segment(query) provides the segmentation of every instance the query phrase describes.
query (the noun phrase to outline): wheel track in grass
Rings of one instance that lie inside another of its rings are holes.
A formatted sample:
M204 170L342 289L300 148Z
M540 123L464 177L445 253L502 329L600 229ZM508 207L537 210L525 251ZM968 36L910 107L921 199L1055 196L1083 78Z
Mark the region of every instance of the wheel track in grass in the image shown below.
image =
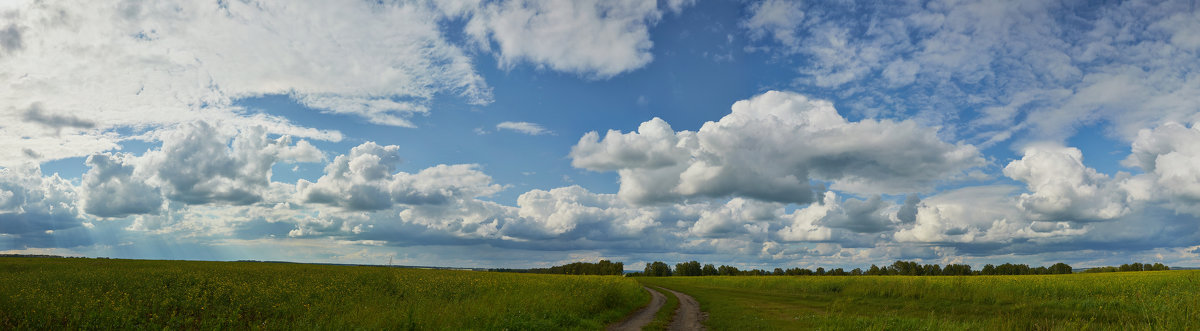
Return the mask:
M702 323L708 317L700 309L698 302L690 296L667 288L661 288L670 292L679 299L679 306L676 310L674 317L668 329L672 331L699 330L704 330L705 328Z
M698 302L692 297L677 291L659 287L659 288L670 292L678 298L679 305L670 324L667 329L672 331L683 330L705 330L702 321L708 317L700 310ZM665 303L666 299L662 293L643 286L644 290L651 294L651 300L649 304L633 312L622 321L608 326L605 330L614 331L640 330L652 321L657 313Z
M643 286L644 290L651 294L651 301L647 305L636 310L623 320L608 326L605 330L612 331L629 331L640 330L654 319L656 313L662 307L666 300L664 295L647 287Z

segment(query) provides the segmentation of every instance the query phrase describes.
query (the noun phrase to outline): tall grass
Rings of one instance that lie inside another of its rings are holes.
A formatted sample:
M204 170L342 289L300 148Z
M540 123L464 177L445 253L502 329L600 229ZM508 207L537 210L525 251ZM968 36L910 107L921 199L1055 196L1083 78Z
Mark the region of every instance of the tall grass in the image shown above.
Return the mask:
M74 259L1 258L0 271L0 329L156 328L216 329L239 328L293 329L298 328L349 329L599 329L648 301L648 296L636 281L614 276L572 276L292 264L231 262L148 261Z
M1200 329L1200 271L1163 271L1153 272L1025 276L932 276L918 277L892 276L770 277L697 277L639 278L643 282L682 291L695 297L710 315L709 324L714 329L778 329L783 328L826 329L1055 329L1069 330L1090 329Z

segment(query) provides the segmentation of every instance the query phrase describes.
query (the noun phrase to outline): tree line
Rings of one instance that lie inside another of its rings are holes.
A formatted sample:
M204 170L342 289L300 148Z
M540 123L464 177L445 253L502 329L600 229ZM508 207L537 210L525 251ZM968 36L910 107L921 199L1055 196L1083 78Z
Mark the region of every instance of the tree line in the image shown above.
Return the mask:
M678 276L855 276L866 275L889 276L901 275L908 276L959 276L982 275L1034 275L1069 274L1074 272L1073 266L1063 263L1056 263L1050 266L1032 267L1026 264L1018 264L1006 263L998 265L987 264L977 270L966 264L949 264L944 266L937 264L921 264L914 261L897 260L890 265L879 266L872 264L868 269L856 268L848 271L841 268L827 269L820 267L814 269L800 268L775 268L771 270L754 269L742 270L736 267L725 265L704 264L694 261L678 263L673 267L664 262L658 261L647 263L642 271L629 274L631 276L650 276L655 277ZM582 275L624 275L624 262L612 262L608 260L601 260L597 263L579 262L545 268L519 269L489 269L489 271L528 273ZM1115 267L1111 266L1092 268L1081 271L1086 273L1103 272L1147 271L1171 270L1168 266L1158 263L1131 263Z
M608 260L601 260L597 263L579 262L545 268L519 269L489 269L489 271L502 272L532 273L547 274L589 275L622 275L624 272L624 266L623 262L612 262Z
M894 275L921 276L957 276L980 275L1032 275L1069 274L1074 272L1074 268L1064 263L1056 263L1050 266L1032 267L1026 264L1005 263L998 265L986 264L980 269L974 269L968 264L949 264L944 266L937 264L922 264L912 261L897 260L890 265L880 266L872 264L868 269L857 268L847 271L842 268L826 269L820 266L814 270L803 268L776 268L770 271L758 269L741 270L736 267L724 265L716 266L693 261L678 263L673 268L666 263L659 261L647 263L643 271L630 274L632 276L652 276L656 277L673 276L848 276L871 275L889 276ZM1084 272L1159 270L1170 270L1167 266L1157 263L1153 265L1147 264L1135 263L1116 267L1091 268Z
M1124 264L1118 267L1108 266L1085 269L1083 272L1088 273L1111 272L1141 271L1161 271L1170 270L1169 267L1160 263L1149 264L1137 263L1133 263L1129 264Z

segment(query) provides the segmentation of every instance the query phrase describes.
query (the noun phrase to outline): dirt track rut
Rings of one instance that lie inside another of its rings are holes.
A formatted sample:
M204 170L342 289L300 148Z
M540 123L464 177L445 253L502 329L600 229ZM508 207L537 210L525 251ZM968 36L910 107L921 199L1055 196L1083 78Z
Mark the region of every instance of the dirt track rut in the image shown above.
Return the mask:
M679 299L679 306L676 310L671 323L668 327L669 330L678 331L705 330L702 321L708 317L700 311L698 302L693 298L685 294L665 288L659 288L670 292ZM610 325L606 330L613 331L640 330L654 319L657 312L661 309L665 302L665 298L662 294L647 287L642 288L652 295L652 300L648 305L639 309L620 322Z
M679 300L679 306L675 312L673 320L668 329L673 331L692 330L705 330L702 321L708 317L701 311L698 302L693 298L683 293L668 289L663 288L676 296Z
M655 315L661 308L664 304L666 300L664 295L658 292L643 286L644 290L650 293L652 297L650 302L647 306L640 308L620 322L608 326L605 330L614 331L627 331L640 330L654 319Z

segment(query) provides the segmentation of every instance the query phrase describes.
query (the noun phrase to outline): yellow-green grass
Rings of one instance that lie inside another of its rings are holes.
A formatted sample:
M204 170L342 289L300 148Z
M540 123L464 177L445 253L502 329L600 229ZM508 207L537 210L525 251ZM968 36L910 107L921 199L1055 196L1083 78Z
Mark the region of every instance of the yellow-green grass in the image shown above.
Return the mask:
M1200 270L1027 276L856 276L662 277L642 277L639 281L687 293L698 300L702 310L710 314L706 324L713 330L792 329L930 329L934 330L967 329L1037 330L1138 329L1200 330Z
M649 297L635 280L621 277L549 275L272 263L20 258L0 258L0 329L244 329L249 328L286 329L599 329L645 303Z
M679 300L675 295L670 292L654 286L647 286L651 289L664 295L666 299L664 304L656 314L653 320L642 329L643 331L650 330L667 330L674 316L676 310L679 306Z

